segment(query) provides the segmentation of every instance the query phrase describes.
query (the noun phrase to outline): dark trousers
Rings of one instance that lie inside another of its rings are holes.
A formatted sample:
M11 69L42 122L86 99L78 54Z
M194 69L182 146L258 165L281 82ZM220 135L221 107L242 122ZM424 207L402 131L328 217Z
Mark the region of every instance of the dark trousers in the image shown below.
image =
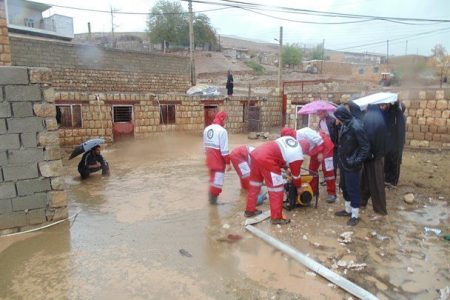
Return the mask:
M402 156L402 152L388 152L385 157L385 164L384 169L385 175L384 180L388 183L395 186L398 184L400 173L400 168Z
M385 215L387 214L386 203L386 198L384 180L384 158L378 158L380 159L371 160L364 162L363 169L361 179L361 206L366 206L368 202L369 198L371 198L374 212L378 214Z
M340 182L340 186L342 190L345 201L351 201L351 208L359 208L361 201L360 184L361 180L360 175L360 170L352 171L345 170L341 167L340 172L341 177Z
M96 172L100 170L102 170L102 175L106 175L109 174L109 166L107 162L100 167L94 168L85 168L79 169L79 172L82 179L84 179L88 178L90 174Z

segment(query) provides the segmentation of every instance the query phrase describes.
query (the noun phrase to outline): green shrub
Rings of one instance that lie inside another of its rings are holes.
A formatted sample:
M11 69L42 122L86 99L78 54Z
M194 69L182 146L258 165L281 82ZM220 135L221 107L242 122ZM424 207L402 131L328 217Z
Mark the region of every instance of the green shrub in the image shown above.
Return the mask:
M244 63L253 70L257 75L261 75L264 74L265 70L265 68L261 65L253 61L248 61Z

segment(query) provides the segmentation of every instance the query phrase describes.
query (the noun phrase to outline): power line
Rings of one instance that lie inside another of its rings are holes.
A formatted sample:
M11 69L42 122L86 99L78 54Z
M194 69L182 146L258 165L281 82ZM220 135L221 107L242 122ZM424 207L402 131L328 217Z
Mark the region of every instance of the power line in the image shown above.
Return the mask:
M416 37L430 34L434 33L447 31L450 30L450 27L446 27L448 28L444 28L436 30L424 32L408 36L400 37L402 38L390 39L389 42L403 40L407 38L412 38ZM336 49L336 51L340 51L345 50L370 46L382 44L383 44L387 41L377 41L379 42L374 42L360 45L348 47L344 48Z
M241 7L243 6L255 8L269 8L273 10L277 9L286 12L296 12L302 14L309 14L330 17L355 18L367 18L375 20L392 21L406 21L425 22L429 22L450 23L450 19L428 19L416 18L394 17L387 17L370 15L354 14L341 13L325 11L321 11L305 9L301 9L289 7L269 6L259 4L240 1L230 0L216 0L216 2L209 1L205 0L192 0L195 2L207 4L220 5L230 5L230 3L236 6Z
M43 3L41 3L54 7L67 9L93 12L110 14L112 12L109 10L104 10L92 9L76 7L66 6L53 4ZM114 12L115 14L134 15L147 15L145 16L151 15L155 16L162 15L180 15L189 14L189 12L171 13L160 13L156 14L149 12L145 13L139 12L127 12L115 10ZM230 7L221 7L223 8L209 9L210 10L195 11L192 13L199 13L217 11L223 10L230 9Z

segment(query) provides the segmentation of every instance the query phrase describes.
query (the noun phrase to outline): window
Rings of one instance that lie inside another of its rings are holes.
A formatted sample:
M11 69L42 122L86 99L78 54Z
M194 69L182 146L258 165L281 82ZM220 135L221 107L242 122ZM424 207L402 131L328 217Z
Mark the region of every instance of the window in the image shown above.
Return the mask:
M28 27L34 28L34 20L29 18L24 18L24 24L27 28Z
M160 124L164 124L162 125L169 124L175 124L176 122L176 113L175 104L161 104L160 107Z
M81 105L77 104L69 104L67 105L56 105L56 118L59 125L63 128L82 128L82 122Z
M310 124L309 119L309 115L299 115L298 112L303 106L304 105L298 105L296 108L296 128L297 130L305 127L309 127Z
M377 66L375 67L373 67L373 73L378 73L379 71L379 67Z
M121 105L123 106L113 106L113 121L114 123L125 122L132 122L133 106L127 106Z

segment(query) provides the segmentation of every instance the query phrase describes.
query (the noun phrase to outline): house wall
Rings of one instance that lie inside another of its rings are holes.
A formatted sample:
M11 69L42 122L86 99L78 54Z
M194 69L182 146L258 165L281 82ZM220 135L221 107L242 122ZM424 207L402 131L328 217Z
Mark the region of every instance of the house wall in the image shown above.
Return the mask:
M161 93L185 92L190 87L189 64L189 58L183 57L126 51L93 46L15 36L10 36L10 40L12 56L12 64L19 66L36 66L52 68L53 74L53 86L58 91L102 92Z
M12 67L0 66L0 235L25 230L33 226L67 217L67 202L64 190L64 181L61 177L63 168L61 157L53 94L49 88L51 76L49 69L40 69L20 67Z
M3 65L10 65L11 63L11 56L9 38L5 11L4 0L0 0L0 66Z

